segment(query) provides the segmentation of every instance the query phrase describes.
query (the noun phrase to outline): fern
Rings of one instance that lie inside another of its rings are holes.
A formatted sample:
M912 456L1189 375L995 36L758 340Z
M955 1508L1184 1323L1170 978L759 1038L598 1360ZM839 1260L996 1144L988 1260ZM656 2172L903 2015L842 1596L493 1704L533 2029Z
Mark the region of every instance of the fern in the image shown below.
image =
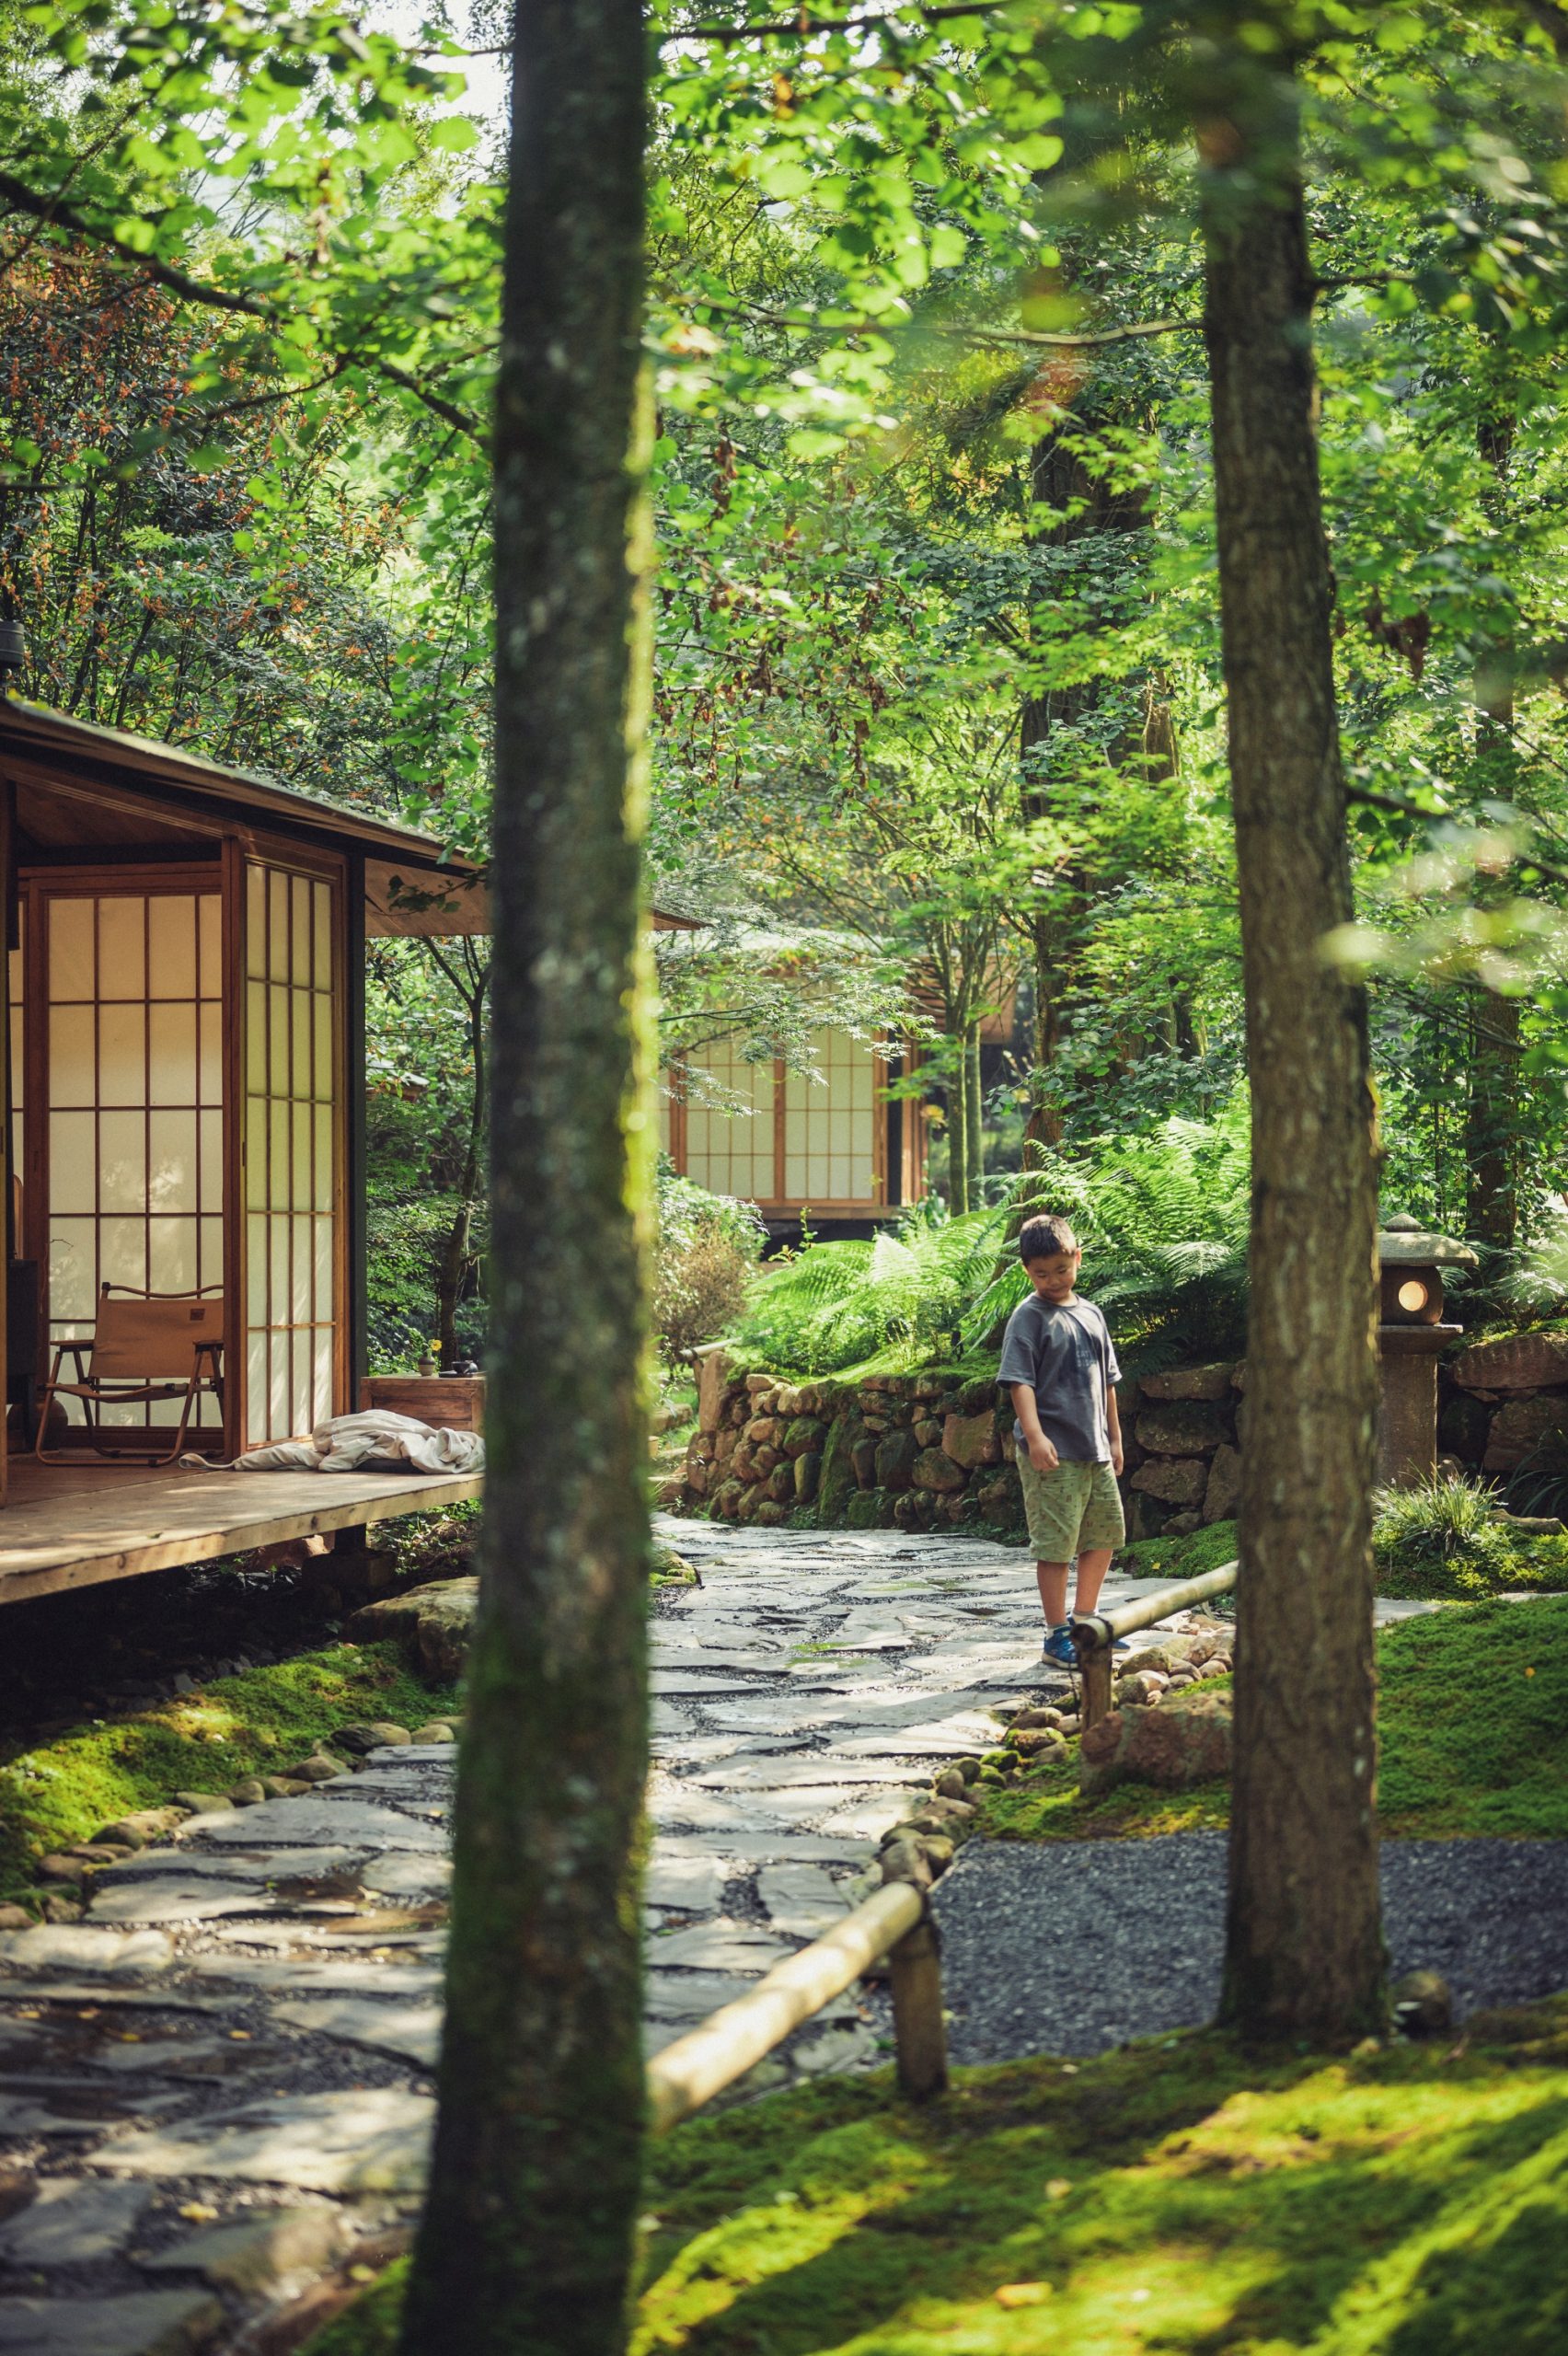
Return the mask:
M1069 1218L1084 1245L1084 1292L1105 1311L1124 1361L1147 1370L1180 1357L1229 1355L1240 1347L1245 1327L1250 1150L1245 1104L1238 1102L1209 1123L1172 1117L1145 1138L1101 1141L1091 1157L1043 1153L997 1208L949 1219L940 1203L921 1204L873 1242L819 1243L762 1269L732 1343L743 1356L779 1371L805 1375L901 1370L989 1350L1007 1317L1030 1288L1015 1251L1025 1218L1049 1209Z

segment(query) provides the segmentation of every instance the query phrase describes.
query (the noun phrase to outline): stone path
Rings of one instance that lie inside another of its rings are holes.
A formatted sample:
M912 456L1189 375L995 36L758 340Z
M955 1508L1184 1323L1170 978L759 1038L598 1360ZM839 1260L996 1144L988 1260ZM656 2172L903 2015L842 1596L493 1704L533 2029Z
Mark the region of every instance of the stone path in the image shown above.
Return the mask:
M433 2108L453 1749L387 1749L310 1795L186 1820L176 1840L98 1874L86 1922L0 1934L0 2356L189 2356L217 2349L266 2356L268 2315L358 2247L380 2253L415 2208ZM1027 1559L996 1544L891 1532L801 1534L667 1521L663 1531L702 1572L701 1588L661 1590L653 1646L653 1853L648 1882L648 2046L652 2051L746 1987L866 1892L876 1842L944 1758L993 1746L996 1709L1041 1693L1039 1615ZM752 2074L755 2086L879 2060L879 2021L851 1992Z

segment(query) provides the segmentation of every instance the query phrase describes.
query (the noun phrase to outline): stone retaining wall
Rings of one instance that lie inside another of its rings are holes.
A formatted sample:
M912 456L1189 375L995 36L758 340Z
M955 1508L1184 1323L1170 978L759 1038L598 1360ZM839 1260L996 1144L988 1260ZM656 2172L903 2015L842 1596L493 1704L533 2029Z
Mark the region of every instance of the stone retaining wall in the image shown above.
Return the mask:
M993 1380L961 1381L937 1373L795 1384L766 1374L732 1375L721 1352L704 1358L699 1389L699 1427L669 1501L698 1506L725 1519L778 1527L801 1507L814 1507L821 1523L859 1528L895 1526L917 1530L975 1527L1016 1534L1022 1524L1021 1493L1015 1463L1011 1408ZM1124 1485L1131 1535L1179 1534L1234 1514L1239 1484L1241 1369L1228 1362L1124 1380L1118 1393L1127 1459Z
M1505 1479L1528 1459L1568 1472L1568 1335L1539 1332L1515 1334L1464 1349L1439 1369L1439 1449L1465 1469Z

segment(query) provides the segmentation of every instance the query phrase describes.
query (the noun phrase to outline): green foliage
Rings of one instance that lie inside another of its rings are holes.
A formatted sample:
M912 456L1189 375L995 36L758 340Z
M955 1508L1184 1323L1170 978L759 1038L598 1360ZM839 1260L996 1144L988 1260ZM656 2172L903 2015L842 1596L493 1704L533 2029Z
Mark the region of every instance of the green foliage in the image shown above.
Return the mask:
M87 1839L103 1823L133 1811L166 1805L179 1789L221 1790L248 1775L281 1773L342 1726L363 1718L383 1718L415 1726L455 1705L456 1689L426 1685L409 1674L396 1644L341 1646L215 1680L188 1696L23 1750L10 1743L0 1764L0 1900L12 1900L30 1890L35 1859Z
M802 1377L865 1370L898 1370L949 1355L967 1304L995 1262L998 1220L996 1213L976 1213L948 1220L938 1203L917 1206L894 1230L885 1230L869 1242L854 1240L810 1243L796 1254L772 1262L761 1271L745 1314L732 1334L738 1356L761 1367Z
M1490 1484L1441 1473L1413 1486L1381 1489L1376 1494L1373 1549L1379 1592L1397 1597L1474 1600L1509 1587L1550 1587L1563 1583L1548 1558L1538 1560L1495 1516L1497 1496Z
M1246 1258L1250 1208L1250 1133L1245 1099L1238 1095L1211 1121L1171 1115L1140 1138L1098 1138L1081 1156L1044 1152L1013 1189L1007 1230L1013 1239L1029 1215L1059 1211L1071 1220L1085 1254L1079 1287L1106 1314L1124 1362L1137 1370L1152 1370L1181 1357L1218 1357L1239 1352L1245 1339ZM1029 1282L1015 1262L1006 1266L969 1311L965 1334L977 1342L1024 1297Z
M767 1241L766 1228L753 1204L710 1193L675 1172L663 1161L657 1179L656 1230L651 1304L652 1322L662 1357L670 1366L686 1362L698 1345L718 1338L730 1328L745 1305L748 1277Z
M1474 2017L1462 2045L1394 2043L1351 2056L1251 2055L1214 2031L1149 2039L1067 2066L1051 2056L957 2072L948 2097L922 2107L898 2101L888 2075L832 2079L686 2123L651 2151L636 2356L820 2356L848 2350L884 2356L1030 2356L1046 2345L1066 2356L1098 2356L1140 2345L1296 2356L1461 2356L1474 2349L1555 2356L1566 2318L1560 2247L1568 2219L1561 2166L1568 2001ZM308 2344L307 2356L395 2356L404 2261ZM1008 2304L999 2288L1032 2284L1032 2304Z
M460 1207L459 1196L444 1193L411 1195L376 1191L370 1195L366 1217L367 1343L372 1371L409 1371L438 1334L434 1283L441 1254ZM457 1331L461 1355L478 1357L482 1352L487 1318L484 1299L476 1297L459 1304ZM483 1252L488 1222L481 1204L476 1213L475 1249Z
M1211 1122L1169 1117L1142 1138L1101 1139L1083 1157L1040 1155L999 1207L948 1220L938 1203L920 1206L876 1241L816 1243L765 1269L734 1339L743 1355L780 1372L818 1374L870 1368L901 1371L942 1357L986 1364L1007 1316L1029 1290L1013 1246L1025 1217L1046 1208L1068 1215L1085 1249L1081 1289L1105 1311L1124 1364L1147 1370L1183 1357L1216 1357L1239 1350L1244 1338L1250 1169L1245 1106L1238 1100Z

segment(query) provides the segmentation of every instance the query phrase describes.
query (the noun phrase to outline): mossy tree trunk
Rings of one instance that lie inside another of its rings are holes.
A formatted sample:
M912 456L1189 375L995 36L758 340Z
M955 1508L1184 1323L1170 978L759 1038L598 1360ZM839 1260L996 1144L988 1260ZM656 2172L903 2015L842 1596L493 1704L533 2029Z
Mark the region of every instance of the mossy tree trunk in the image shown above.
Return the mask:
M980 1208L983 1200L984 1149L980 1027L977 1022L971 1025L964 1047L964 1112L966 1134L966 1172L970 1207Z
M1376 1142L1364 998L1323 955L1324 938L1352 912L1331 636L1331 579L1320 510L1310 329L1312 290L1300 176L1296 85L1285 64L1248 58L1237 43L1228 78L1201 130L1205 291L1223 638L1253 1119L1253 1190L1246 1431L1239 1518L1235 1768L1223 2016L1254 2038L1343 2039L1379 2027L1385 2014L1376 1827L1370 1491L1373 1478Z
M403 2356L609 2356L624 2345L643 2123L638 1856L645 1767L646 1434L642 1392L645 1114L640 1094L638 881L643 526L637 425L641 279L644 31L635 0L537 0L517 14L494 487L498 620L491 1071L492 1283L490 1441L481 1593L457 1794L454 1897L438 2130L403 2324Z

